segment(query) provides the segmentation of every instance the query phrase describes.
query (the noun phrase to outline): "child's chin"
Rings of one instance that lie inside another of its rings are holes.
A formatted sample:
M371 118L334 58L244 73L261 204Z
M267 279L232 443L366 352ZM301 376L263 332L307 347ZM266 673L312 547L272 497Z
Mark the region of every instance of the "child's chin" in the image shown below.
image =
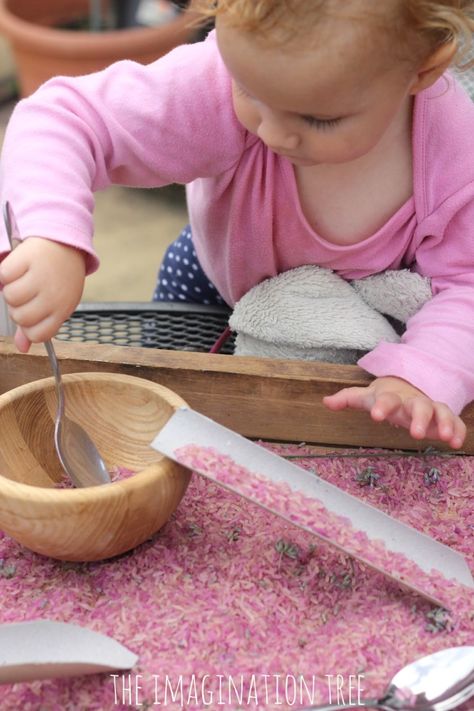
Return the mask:
M294 157L287 157L290 162L294 165L300 167L307 167L314 166L318 164L318 161L314 160L314 159Z

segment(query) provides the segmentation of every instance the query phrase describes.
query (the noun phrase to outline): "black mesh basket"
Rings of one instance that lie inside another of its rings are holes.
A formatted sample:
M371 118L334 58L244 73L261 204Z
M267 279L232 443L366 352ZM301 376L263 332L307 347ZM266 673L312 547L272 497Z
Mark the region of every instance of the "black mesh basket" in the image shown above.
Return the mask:
M69 341L144 347L186 351L208 352L226 329L230 312L227 307L157 302L136 303L122 302L82 303L58 332L57 338ZM219 353L232 354L234 345L232 335L220 349Z

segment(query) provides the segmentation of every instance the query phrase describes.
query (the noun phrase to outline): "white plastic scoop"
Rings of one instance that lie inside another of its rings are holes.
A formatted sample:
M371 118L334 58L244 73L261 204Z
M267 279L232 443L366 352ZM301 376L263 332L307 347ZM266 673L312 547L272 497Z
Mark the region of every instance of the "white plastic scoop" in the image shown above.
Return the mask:
M45 620L37 620L28 622L5 624L0 626L0 683L11 683L41 679L76 676L127 669L131 669L137 661L137 656L115 640L107 636L74 624Z
M265 508L338 548L400 584L417 592L436 604L445 607L450 607L450 595L442 595L439 590L445 579L474 589L474 582L465 558L459 553L325 481L316 475L297 466L189 408L178 408L151 443L153 448L211 480ZM302 510L316 510L315 516L310 512L302 523ZM278 488L283 485L283 494L278 497ZM233 477L229 476L234 469L238 473ZM272 498L271 491L276 491L276 497ZM200 449L204 456L199 456Z

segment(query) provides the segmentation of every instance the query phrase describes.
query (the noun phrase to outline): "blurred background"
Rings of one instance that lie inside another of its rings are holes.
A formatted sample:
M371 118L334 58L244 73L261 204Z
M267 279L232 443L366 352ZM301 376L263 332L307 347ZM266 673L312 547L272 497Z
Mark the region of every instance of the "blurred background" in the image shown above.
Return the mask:
M164 0L43 0L39 3L31 0L0 0L0 147L9 118L17 100L31 92L35 85L56 73L82 73L81 69L66 72L64 59L59 48L58 68L45 66L46 76L37 75L40 64L47 59L42 56L41 35L44 26L67 30L71 41L84 38L86 34L93 40L105 43L119 35L120 57L99 57L97 61L107 65L116 58L134 58L142 37L146 62L159 56L183 41L194 41L203 37L205 31L183 25L183 10L187 4L185 0L177 3ZM152 297L158 268L165 249L179 234L187 222L184 186L173 185L162 189L144 190L114 187L96 194L96 219L95 246L101 261L99 271L87 278L83 301L90 302L117 301L149 301ZM31 68L21 53L22 38L17 35L16 18L31 23L38 39L37 56ZM86 71L95 69L88 64Z

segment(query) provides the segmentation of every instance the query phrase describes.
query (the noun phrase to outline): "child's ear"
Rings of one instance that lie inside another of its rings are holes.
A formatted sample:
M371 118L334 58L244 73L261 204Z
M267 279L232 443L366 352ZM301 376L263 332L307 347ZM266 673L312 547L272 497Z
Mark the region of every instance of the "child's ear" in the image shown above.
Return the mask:
M451 63L457 50L457 40L453 39L445 43L436 49L422 64L417 73L410 91L410 94L414 95L430 86L447 70Z

